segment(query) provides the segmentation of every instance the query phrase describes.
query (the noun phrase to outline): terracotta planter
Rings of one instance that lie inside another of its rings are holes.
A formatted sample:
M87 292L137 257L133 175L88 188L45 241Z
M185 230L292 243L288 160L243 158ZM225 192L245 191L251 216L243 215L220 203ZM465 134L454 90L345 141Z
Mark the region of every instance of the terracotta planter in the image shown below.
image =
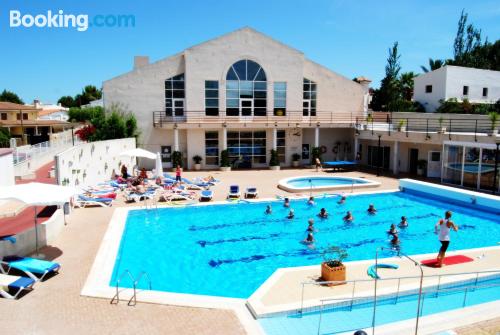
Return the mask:
M292 161L292 166L295 167L299 167L299 161Z
M201 164L194 164L194 170L199 171L201 168Z
M325 263L327 262L323 262L321 265L321 280L324 281L345 281L346 279L346 270L345 265L340 266L336 267L330 267ZM328 286L332 286L345 284L345 282L341 282L343 283L337 283L325 284Z

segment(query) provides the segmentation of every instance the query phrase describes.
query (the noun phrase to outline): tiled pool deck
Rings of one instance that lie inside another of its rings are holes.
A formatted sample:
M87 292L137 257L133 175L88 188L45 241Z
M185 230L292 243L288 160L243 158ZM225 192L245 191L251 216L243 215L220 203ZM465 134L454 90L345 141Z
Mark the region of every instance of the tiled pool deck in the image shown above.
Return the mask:
M246 333L236 314L232 310L170 306L141 303L134 307L129 307L124 303L111 306L107 300L79 296L85 282L115 207L120 206L137 206L137 204L124 205L120 199L113 208L99 208L77 209L67 219L68 224L52 246L46 247L43 252L64 266L60 274L36 285L35 290L15 301L0 298L0 321L6 334L105 334L113 333L130 334L241 334ZM275 188L279 179L316 173L309 169L299 170L269 171L270 170L234 171L228 173L214 172L186 172L183 176L190 178L211 174L223 181L214 188L215 194L214 200L224 200L230 184L239 184L243 191L246 186L257 186L260 198L267 198L286 193ZM377 190L396 189L398 185L397 179L376 176L359 172L341 173L342 176L362 176L383 183ZM490 321L486 327L497 330L500 322ZM462 334L471 334L470 329L464 328ZM445 268L436 271L449 271Z

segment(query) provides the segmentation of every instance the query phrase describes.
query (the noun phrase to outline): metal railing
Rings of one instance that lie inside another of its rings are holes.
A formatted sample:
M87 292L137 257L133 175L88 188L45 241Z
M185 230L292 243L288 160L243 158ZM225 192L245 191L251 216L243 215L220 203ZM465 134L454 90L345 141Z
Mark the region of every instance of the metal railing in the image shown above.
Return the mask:
M119 293L120 295L120 284L124 278L126 279L130 279L133 285L133 295L128 301L127 306L135 306L137 302L136 295L137 297L137 287L142 278L146 278L147 280L149 290L152 290L152 282L148 274L144 271L140 272L138 276L134 278L130 271L126 269L122 273L116 282L116 292L112 299L111 298L110 304L118 304L120 300Z
M463 290L464 294L461 306L462 308L466 306L468 293L480 289L485 289L489 288L500 287L500 283L479 285L478 286L477 280L471 285L456 287L438 287L434 289L427 289L422 292L421 301L419 296L418 305L417 309L419 310L417 317L421 317L423 314L425 299L431 297L437 298L441 292L443 294L447 293L452 294ZM331 306L333 301L334 302L342 299L330 298L328 299L322 299L319 311L319 317L317 334L321 334L321 326L323 318L323 313L325 309L325 306ZM388 296L379 302L386 304L390 302L395 305L398 303L400 297L398 293L396 296ZM362 303L373 298L373 296L366 296L357 298ZM414 295L418 293L411 292L406 294L408 296ZM353 304L350 305L350 312L353 308ZM375 325L371 324L371 328L375 328Z
M299 126L304 124L315 125L327 124L331 125L336 124L346 125L353 128L357 117L362 118L363 112L310 112L306 113L302 111L287 111L282 115L277 115L273 112L253 112L246 115L241 112L235 114L233 113L222 111L215 115L209 115L204 111L189 111L168 113L164 111L153 111L153 124L156 128L165 125L171 125L177 123L211 124L238 123L279 124L286 124L289 126Z

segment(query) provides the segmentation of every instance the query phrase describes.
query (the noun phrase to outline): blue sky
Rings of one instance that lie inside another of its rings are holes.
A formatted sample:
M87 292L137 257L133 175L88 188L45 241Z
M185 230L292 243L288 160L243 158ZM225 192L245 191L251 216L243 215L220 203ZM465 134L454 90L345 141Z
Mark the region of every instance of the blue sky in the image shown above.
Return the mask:
M460 12L464 8L469 14L469 22L473 22L491 41L500 38L500 6L497 0L471 1L454 0L440 1L423 0L419 1L320 0L316 1L274 0L232 1L220 0L149 0L67 1L55 0L6 0L0 2L0 63L2 67L0 74L0 90L7 89L16 92L28 103L37 97L45 102L56 102L61 95L76 95L86 83L100 87L103 81L131 70L134 55L148 55L154 61L176 53L186 48L245 26L250 26L305 53L307 57L349 78L361 75L371 78L375 87L383 77L387 51L394 41L399 41L403 71L420 72L420 65L426 65L429 58L447 58L452 56L452 45ZM79 32L75 29L33 28L9 28L9 10L20 10L22 14L37 14L61 10L68 14L133 14L136 18L136 28L90 28L85 32Z

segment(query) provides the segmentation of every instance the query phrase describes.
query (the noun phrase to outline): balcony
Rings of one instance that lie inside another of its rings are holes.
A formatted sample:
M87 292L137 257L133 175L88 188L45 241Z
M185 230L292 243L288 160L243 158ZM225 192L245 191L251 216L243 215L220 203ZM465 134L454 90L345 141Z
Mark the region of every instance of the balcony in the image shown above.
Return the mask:
M213 116L208 116L205 111L188 111L182 112L182 115L166 115L165 111L153 111L153 125L157 128L173 128L175 125L189 127L189 125L201 126L202 125L212 126L221 125L239 125L243 126L247 124L258 125L265 127L270 125L299 127L302 126L309 127L314 126L337 127L341 128L350 127L355 127L356 119L363 119L362 112L310 112L312 115L305 116L303 111L286 111L286 115L273 115L273 112L269 112L265 115L260 116L256 115L243 115L235 116L227 115L226 112L219 112L219 115Z

